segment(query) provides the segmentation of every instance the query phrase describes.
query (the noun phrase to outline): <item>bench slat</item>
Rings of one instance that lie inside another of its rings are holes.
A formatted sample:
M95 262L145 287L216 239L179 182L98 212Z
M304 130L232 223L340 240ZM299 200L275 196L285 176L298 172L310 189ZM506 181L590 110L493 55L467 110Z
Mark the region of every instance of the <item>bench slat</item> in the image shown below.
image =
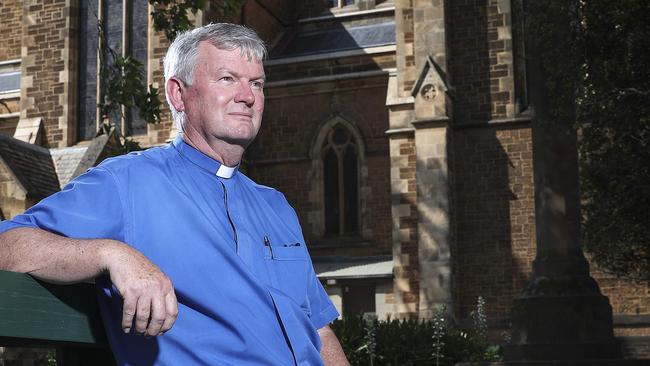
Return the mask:
M41 282L26 274L4 271L0 271L0 345L4 339L13 343L17 340L24 340L28 343L59 342L68 342L103 346L107 344L105 335L98 308L94 286L89 284L63 285L54 285Z

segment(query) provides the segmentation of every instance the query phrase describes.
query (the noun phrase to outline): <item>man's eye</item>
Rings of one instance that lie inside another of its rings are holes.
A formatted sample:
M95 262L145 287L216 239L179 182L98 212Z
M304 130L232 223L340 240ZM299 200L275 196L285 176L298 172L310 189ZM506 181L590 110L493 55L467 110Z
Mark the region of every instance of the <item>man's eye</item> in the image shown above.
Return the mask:
M230 82L234 81L234 78L230 76L224 76L220 78L220 81Z
M252 82L251 83L251 87L255 89L259 89L259 90L263 89L263 82L258 81L254 81Z

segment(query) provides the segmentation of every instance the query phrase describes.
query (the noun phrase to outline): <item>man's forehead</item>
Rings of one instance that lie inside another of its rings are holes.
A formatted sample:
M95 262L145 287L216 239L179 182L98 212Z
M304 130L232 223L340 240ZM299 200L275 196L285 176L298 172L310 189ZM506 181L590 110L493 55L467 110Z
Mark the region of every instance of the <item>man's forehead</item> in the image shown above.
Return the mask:
M262 61L257 58L252 50L248 50L241 47L237 47L232 49L228 49L222 48L216 46L212 43L208 41L202 41L199 45L199 53L212 53L216 52L227 58L232 57L236 57L248 61L262 64Z

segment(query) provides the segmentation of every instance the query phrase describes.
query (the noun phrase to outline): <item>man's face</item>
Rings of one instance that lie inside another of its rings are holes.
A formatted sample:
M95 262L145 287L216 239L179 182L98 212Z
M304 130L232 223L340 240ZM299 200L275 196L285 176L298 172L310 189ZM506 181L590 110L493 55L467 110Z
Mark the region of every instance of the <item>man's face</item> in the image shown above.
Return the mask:
M249 60L247 54L240 54L240 49L230 50L221 50L206 42L202 42L199 46L199 51L192 85L187 87L183 97L186 116L185 128L186 133L202 137L208 145L214 148L224 143L247 147L256 136L260 128L264 105L263 85L265 77L262 62L254 59Z

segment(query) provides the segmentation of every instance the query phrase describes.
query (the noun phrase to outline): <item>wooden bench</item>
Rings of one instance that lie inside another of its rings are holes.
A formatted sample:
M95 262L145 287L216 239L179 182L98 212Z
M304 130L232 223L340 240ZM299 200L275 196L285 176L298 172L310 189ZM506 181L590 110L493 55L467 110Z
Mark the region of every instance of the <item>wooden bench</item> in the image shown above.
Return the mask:
M44 347L56 349L57 366L98 365L116 365L108 346L98 307L94 286L90 284L64 285L54 285L41 282L28 275L14 272L0 271L0 346L11 347Z

